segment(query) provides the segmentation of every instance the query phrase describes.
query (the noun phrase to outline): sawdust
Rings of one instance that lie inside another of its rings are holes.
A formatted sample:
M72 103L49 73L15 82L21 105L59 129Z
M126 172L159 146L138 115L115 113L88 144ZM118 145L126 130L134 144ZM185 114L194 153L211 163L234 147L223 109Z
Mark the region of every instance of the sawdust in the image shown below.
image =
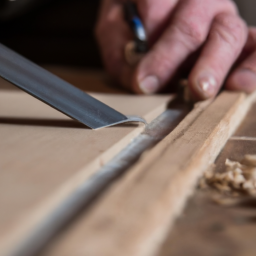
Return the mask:
M226 167L224 172L218 172L215 165L211 166L204 174L204 175L199 182L199 188L204 189L213 189L215 192L213 196L213 200L217 203L225 205L231 205L239 203L246 198L251 197L256 198L256 155L245 155L244 159L240 162L232 161L228 159L226 160L225 165Z

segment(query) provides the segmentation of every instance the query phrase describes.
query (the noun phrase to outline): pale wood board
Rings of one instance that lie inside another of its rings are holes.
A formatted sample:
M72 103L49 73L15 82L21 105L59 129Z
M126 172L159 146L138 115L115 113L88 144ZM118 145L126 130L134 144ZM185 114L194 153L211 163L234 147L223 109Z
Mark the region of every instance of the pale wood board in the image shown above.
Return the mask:
M29 95L19 91L9 91L1 90L0 95L0 174L0 254L4 255L30 233L38 223L47 216L56 205L60 202L80 184L107 162L124 147L144 129L144 125L128 124L94 131L87 128ZM162 113L173 96L153 96L145 97L141 96L92 94L93 96L125 114L133 114L142 116L149 122Z
M255 239L256 233L256 220L255 215L256 205L256 201L255 197L243 197L239 203L220 204L216 202L216 195L221 196L218 192L212 189L197 189L195 193L186 206L184 212L175 223L173 228L169 233L161 249L157 255L160 256L181 256L185 255L196 256L214 256L218 255L233 256L254 256L256 249ZM236 161L241 161L246 154L256 154L256 120L255 116L256 108L256 104L254 104L244 120L235 133L229 140L219 155L215 162L216 166L216 172L222 172L225 168L225 162L227 158ZM229 199L233 202L232 198L227 197Z
M198 178L207 167L214 161L221 149L243 119L255 99L255 94L249 97L241 93L232 93L224 92L212 103L208 102L200 104L181 123L177 128L153 149L144 155L142 159L121 178L107 190L101 198L54 241L49 245L41 255L46 256L67 256L71 255L80 256L84 255L103 256L131 256L143 256L154 255L166 236L167 232L177 216L181 211L187 199L192 192Z

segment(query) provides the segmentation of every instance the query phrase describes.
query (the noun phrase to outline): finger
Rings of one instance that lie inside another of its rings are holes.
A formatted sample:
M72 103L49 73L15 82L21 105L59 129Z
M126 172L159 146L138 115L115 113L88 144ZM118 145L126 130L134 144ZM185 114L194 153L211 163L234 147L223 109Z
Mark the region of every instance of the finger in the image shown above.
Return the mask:
M240 54L245 44L247 36L247 28L245 23L237 15L231 14L223 13L216 16L214 20L207 42L203 48L199 58L189 76L189 84L192 92L198 99L205 99L213 97L217 94L232 66Z
M229 13L235 13L236 10L231 2L227 1L188 0L186 1L181 1L177 7L171 23L159 40L141 62L137 68L133 82L134 91L148 93L146 94L154 93L161 90L173 76L179 67L188 57L192 53L199 49L206 39L213 19L218 12L225 10ZM212 4L212 8L209 8L208 4Z
M179 0L134 0L137 6L139 13L147 32L147 35L149 39L150 43L153 43L161 34L166 27L172 13L176 5Z
M125 46L128 42L132 40L132 34L128 26L124 20L123 15L123 7L121 2L115 2L110 0L108 1L104 1L101 9L100 18L96 26L96 35L98 43L99 44L103 62L106 68L110 75L127 87L131 84L130 80L132 70L125 60L124 53Z
M256 90L256 30L255 28L251 28L249 32L249 34L247 44L244 50L246 53L247 57L231 74L227 80L225 88L232 90L244 91L245 92L250 93Z

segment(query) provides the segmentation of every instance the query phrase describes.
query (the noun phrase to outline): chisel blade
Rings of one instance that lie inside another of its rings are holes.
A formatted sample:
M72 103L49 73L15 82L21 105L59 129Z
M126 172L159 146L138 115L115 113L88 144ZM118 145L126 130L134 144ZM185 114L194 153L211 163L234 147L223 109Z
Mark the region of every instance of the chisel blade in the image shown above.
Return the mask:
M139 117L128 117L122 114L70 84L30 61L1 44L0 45L0 76L26 92L61 112L93 129L97 129L131 121L142 122L146 121Z

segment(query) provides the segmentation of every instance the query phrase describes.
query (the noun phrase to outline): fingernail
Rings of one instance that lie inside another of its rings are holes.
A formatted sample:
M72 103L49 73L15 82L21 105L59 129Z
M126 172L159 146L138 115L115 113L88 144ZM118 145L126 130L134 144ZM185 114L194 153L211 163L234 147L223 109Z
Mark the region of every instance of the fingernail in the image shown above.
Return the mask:
M199 94L204 98L209 98L214 97L217 91L217 83L215 79L212 75L204 75L200 76L197 82L197 86Z
M139 87L142 92L146 94L152 94L156 92L159 88L159 81L157 77L155 76L149 76L143 79L143 80L139 82Z

